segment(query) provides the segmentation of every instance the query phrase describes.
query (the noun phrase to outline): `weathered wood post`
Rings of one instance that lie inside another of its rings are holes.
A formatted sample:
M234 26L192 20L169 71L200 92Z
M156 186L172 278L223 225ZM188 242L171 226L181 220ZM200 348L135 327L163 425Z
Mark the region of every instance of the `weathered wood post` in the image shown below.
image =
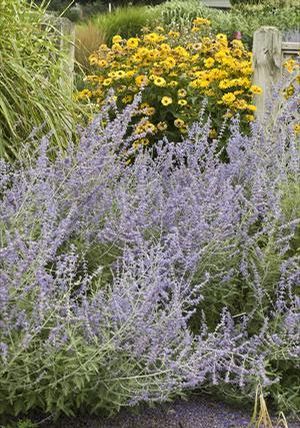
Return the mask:
M63 57L61 65L62 74L61 79L61 83L71 95L73 91L74 75L75 51L75 24L68 19L60 17L61 18L57 18L55 25L60 34L59 46L63 54Z
M253 64L254 68L253 83L259 86L263 89L263 94L255 96L255 104L257 108L257 112L256 113L259 120L263 119L265 112L266 102L271 96L273 85L277 83L281 75L282 53L282 36L280 31L275 27L264 26L255 31L253 42Z
M52 59L59 62L60 72L60 77L59 82L63 90L70 94L71 97L73 92L74 75L75 53L75 25L68 19L63 17L59 17L54 13L48 12L45 16L44 25L48 27L50 32L54 35L55 42L61 53L57 58Z

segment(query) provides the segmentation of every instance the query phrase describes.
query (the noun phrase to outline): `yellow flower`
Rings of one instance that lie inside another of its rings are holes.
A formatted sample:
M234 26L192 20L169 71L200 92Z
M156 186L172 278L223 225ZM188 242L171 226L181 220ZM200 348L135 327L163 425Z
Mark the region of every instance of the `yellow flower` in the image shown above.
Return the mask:
M296 67L297 65L296 61L294 59L291 59L287 60L284 64L284 66L289 73L292 73Z
M126 95L126 96L122 98L122 102L126 104L132 101L133 98L132 95Z
M82 99L86 98L90 98L92 94L91 90L85 89L83 90L77 94L76 98L79 100Z
M216 130L215 129L211 129L209 133L209 137L212 138L216 138L217 136L218 135Z
M113 35L112 42L113 44L118 43L120 43L122 41L122 37L119 35L115 35L114 37Z
M178 82L174 80L173 80L169 82L168 86L173 87L174 87L178 86Z
M185 99L181 99L179 100L178 101L178 105L183 106L187 105L187 101Z
M112 50L116 52L122 52L123 50L122 46L118 43L116 43L112 45Z
M193 49L197 51L201 50L203 46L202 43L198 42L200 43L194 43L192 46Z
M150 107L146 108L144 112L147 116L151 116L155 114L155 108L153 107Z
M159 77L155 76L154 79L154 84L159 87L163 87L166 86L166 82L164 78L163 77Z
M106 60L102 59L97 62L98 66L102 68L106 66L108 65L106 64L108 64Z
M206 68L210 68L214 65L215 61L213 58L210 57L208 58L204 61L204 64Z
M167 123L163 121L159 122L157 125L157 129L160 129L158 130L163 131L167 129Z
M169 106L168 105L172 104L173 101L171 97L165 96L161 99L161 103L165 106Z
M89 63L92 65L96 64L98 61L97 55L95 54L93 54L89 56Z
M111 78L107 78L103 81L103 85L105 86L109 86L112 82L112 79Z
M109 49L107 45L105 44L100 44L99 49L101 51L108 51Z
M128 48L133 49L137 48L139 43L139 39L137 38L132 37L127 40L126 45Z
M171 47L166 43L162 43L160 46L160 50L165 53L167 53L171 51Z
M294 86L291 83L291 85L284 90L284 91L286 98L288 98L292 96L294 94L295 90Z
M300 134L300 123L298 123L294 125L294 131L296 135L299 134Z
M169 68L174 68L176 64L176 60L172 57L168 57L164 62L165 65Z
M220 33L216 35L216 40L226 43L225 42L227 43L227 36L224 34Z
M223 95L222 100L225 104L229 105L233 103L236 99L235 95L232 93L226 93L228 94Z
M116 73L116 78L119 79L124 78L126 74L125 71L121 70L117 70Z
M144 123L143 128L145 132L150 133L154 133L156 130L156 126L152 123L148 121Z
M263 90L262 92L262 88L256 85L253 85L250 87L250 91L254 94L258 95L262 94Z
M174 38L178 38L180 35L181 34L177 31L169 31L168 34L169 37Z
M140 75L135 78L135 82L138 87L146 86L149 82L148 77L145 75Z
M134 70L130 70L126 72L126 76L127 78L131 78L135 75L136 71Z
M193 20L193 24L196 25L205 25L209 26L211 22L210 20L203 18L197 17L197 18Z
M247 108L247 102L243 99L239 99L234 102L234 107L240 110L248 109Z
M182 88L177 91L178 97L182 98L186 96L187 95L187 91L184 89Z
M161 40L161 36L158 34L154 32L147 34L144 36L144 39L146 42L155 43L159 42Z
M257 110L256 106L254 105L248 105L247 108L247 110L254 112Z
M185 124L185 123L182 119L178 118L174 121L174 123L175 127L180 128L182 128Z
M118 85L117 90L118 93L120 93L124 92L127 88L125 85Z
M256 118L252 115L248 115L250 114L246 115L245 114L245 119L250 122L254 120Z

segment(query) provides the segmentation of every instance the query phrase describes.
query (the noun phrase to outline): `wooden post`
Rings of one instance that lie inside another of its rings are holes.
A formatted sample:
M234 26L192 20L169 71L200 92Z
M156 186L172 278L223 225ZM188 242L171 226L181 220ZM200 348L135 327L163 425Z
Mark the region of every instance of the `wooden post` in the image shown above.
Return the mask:
M253 46L253 64L254 68L253 83L261 87L264 92L260 95L255 96L255 104L257 108L257 112L256 113L259 120L263 119L265 112L266 103L272 93L272 87L280 78L281 74L282 52L282 36L279 30L275 27L264 26L260 28L254 33Z
M66 90L72 94L73 90L74 76L75 50L75 25L69 19L65 18L58 18L56 22L56 27L59 31L60 35L59 45L64 57L62 60L61 68L62 72L61 82L63 86L65 86Z

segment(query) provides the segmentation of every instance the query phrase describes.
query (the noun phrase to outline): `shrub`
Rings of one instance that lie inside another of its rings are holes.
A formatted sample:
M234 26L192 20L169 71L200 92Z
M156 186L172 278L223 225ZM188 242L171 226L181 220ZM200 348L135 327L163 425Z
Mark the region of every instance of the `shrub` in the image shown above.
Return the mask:
M26 142L28 147L33 146L30 137L33 127L39 128L43 125L44 131L51 130L54 134L54 143L61 148L65 143L70 134L78 108L71 98L70 90L64 83L69 77L63 72L62 67L63 62L68 60L65 54L59 48L57 43L58 33L55 29L51 20L46 22L45 9L32 7L24 0L14 0L10 1L0 0L1 13L0 30L0 157L17 157L21 144Z
M197 119L204 97L208 98L207 111L211 114L213 125L212 136L216 136L224 120L237 112L241 114L242 122L246 123L254 119L253 113L255 107L252 103L252 93L260 93L262 89L251 85L251 55L239 40L234 40L230 45L225 34L218 34L215 38L209 34L209 21L196 17L192 29L187 30L188 34L171 31L165 34L162 28L158 28L158 32L145 33L142 37L125 39L118 35L114 36L112 48L102 45L96 53L90 56L91 64L95 64L94 73L86 78L90 84L78 95L78 99L88 99L102 106L109 90L114 87L117 105L122 107L131 102L134 95L144 87L142 93L143 107L134 123L136 134L149 133L149 137L141 138L141 144L146 144L165 135L178 141L191 123ZM194 37L189 34L191 30Z
M247 4L237 5L227 12L210 9L202 4L197 0L169 0L162 4L155 7L155 9L160 16L160 21L162 25L176 25L183 29L193 19L197 16L211 20L212 29L216 33L221 32L230 37L237 31L241 32L243 36L243 40L251 50L254 31L263 25L275 26L285 32L291 30L295 30L299 31L299 11L298 2L290 2L286 3L284 8L281 0L273 0L265 4Z
M0 186L1 285L0 296L0 411L18 413L35 407L51 413L63 412L71 414L81 407L88 411L108 410L112 412L120 407L142 401L162 401L190 388L217 384L244 397L254 396L257 382L280 403L280 408L297 406L297 380L299 331L295 288L299 281L299 253L292 249L292 243L299 238L299 222L297 208L292 200L295 188L299 186L299 145L294 132L296 99L291 96L281 110L274 105L276 116L268 115L268 121L261 126L255 123L249 136L241 135L237 121L233 120L228 147L229 163L223 164L215 154L216 142L209 141L210 123L195 123L183 144L161 144L157 146L155 161L150 153L140 150L133 165L128 166L117 148L130 146L135 136L127 135L130 122L138 110L138 99L109 122L109 110L115 107L112 99L90 126L82 132L79 145L70 143L65 154L59 153L52 163L47 156L48 138L42 140L38 159L27 162L25 155L19 169L1 161ZM111 275L103 277L104 268L111 269ZM110 254L110 265L105 267L105 258ZM289 394L289 403L283 398Z
M103 31L106 35L106 42L110 44L114 35L119 34L126 38L127 37L136 36L147 23L154 20L156 16L156 11L145 6L132 6L128 7L121 7L116 9L111 13L102 14L94 17L92 22L97 25L101 31Z

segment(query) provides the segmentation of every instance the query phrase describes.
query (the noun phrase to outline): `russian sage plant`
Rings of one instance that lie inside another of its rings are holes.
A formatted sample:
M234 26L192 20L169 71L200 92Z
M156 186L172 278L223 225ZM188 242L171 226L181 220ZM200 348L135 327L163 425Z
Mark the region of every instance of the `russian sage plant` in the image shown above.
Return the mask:
M233 120L227 148L228 163L221 162L222 154L217 152L218 141L209 139L210 124L201 120L193 125L182 145L161 140L153 153L140 151L132 165L125 161L134 137L128 136L127 128L138 107L138 99L109 122L110 102L87 129L81 130L80 145L69 144L67 153L58 153L55 160L50 161L47 154L50 137L42 139L36 161L24 159L17 167L0 162L0 359L0 412L17 413L37 408L47 412L72 414L81 407L93 412L105 409L110 412L143 401L163 401L190 389L218 385L232 389L245 397L254 396L258 382L283 407L295 408L297 399L287 399L286 394L297 397L297 383L292 381L299 369L299 299L295 290L300 281L299 264L299 162L299 144L293 130L296 103L291 97L270 126L253 125L250 136L240 134L238 119ZM291 380L286 388L282 376Z

